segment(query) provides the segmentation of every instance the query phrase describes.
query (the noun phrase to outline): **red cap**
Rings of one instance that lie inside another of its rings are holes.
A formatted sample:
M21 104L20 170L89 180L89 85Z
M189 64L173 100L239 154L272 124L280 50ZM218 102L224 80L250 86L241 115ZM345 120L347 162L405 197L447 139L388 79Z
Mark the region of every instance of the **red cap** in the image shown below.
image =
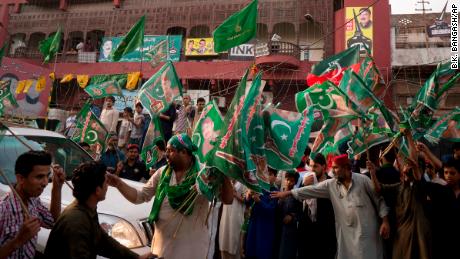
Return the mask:
M336 156L333 158L333 162L337 165L340 166L348 166L350 165L350 161L347 154L343 154L343 155Z

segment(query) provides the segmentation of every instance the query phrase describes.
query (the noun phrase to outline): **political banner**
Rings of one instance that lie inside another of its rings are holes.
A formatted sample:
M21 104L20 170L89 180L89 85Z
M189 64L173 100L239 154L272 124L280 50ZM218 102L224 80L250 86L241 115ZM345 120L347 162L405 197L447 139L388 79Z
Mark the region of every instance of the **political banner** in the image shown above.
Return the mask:
M185 54L187 56L213 56L218 55L214 50L214 42L213 38L188 38L186 39Z
M372 55L373 49L373 7L346 7L345 12L345 22L347 22L345 29L345 47L350 48L356 45L360 45L360 52L361 56L365 56L367 54L366 47L370 50Z
M180 56L182 41L182 35L160 35L158 36L145 36L144 39L143 49L138 48L138 49L123 56L118 62L141 62L141 52L142 54L142 62L150 62L155 61L156 63L168 61L180 61ZM104 37L102 41L103 43L100 50L99 62L116 62L111 59L110 54L120 43L123 37Z

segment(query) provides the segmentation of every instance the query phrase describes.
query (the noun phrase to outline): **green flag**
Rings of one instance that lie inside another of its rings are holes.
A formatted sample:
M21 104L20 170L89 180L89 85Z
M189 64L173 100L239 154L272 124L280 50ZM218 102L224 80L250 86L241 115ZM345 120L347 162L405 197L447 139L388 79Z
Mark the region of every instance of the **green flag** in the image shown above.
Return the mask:
M111 54L112 60L116 62L120 60L126 54L136 50L137 48L142 47L144 40L145 17L146 16L142 16L139 20L130 30L122 40L115 50Z
M385 83L372 57L368 54L364 59L364 60L360 62L360 67L357 73L358 75L363 81L367 87L376 96L380 98L384 97L385 91Z
M138 93L138 97L143 106L146 108L152 117L157 115L161 112L166 111L174 100L180 96L182 96L182 86L181 82L176 73L173 63L169 61L159 70L146 82L142 86Z
M0 81L0 116L3 116L6 108L15 108L19 107L19 106L14 95L11 91L10 87L11 85L11 81L7 80L9 81Z
M113 75L97 75L92 77L89 85L84 88L85 92L87 92L89 96L95 99L102 98L109 96L122 96L122 86L125 86L127 82L127 74L117 74Z
M91 146L91 150L96 154L100 154L105 151L106 142L109 136L109 132L106 129L102 123L91 111L89 103L86 103L83 107L79 113L76 118L76 129L74 135L72 136L72 140L78 143L83 142L87 143Z
M366 127L358 127L358 131L353 135L352 140L348 143L349 147L348 152L350 156L354 156L360 154L364 152L369 148L390 141L390 137L388 135L379 133L372 133L370 129Z
M46 39L42 40L39 44L39 51L41 52L44 57L44 59L43 63L47 63L58 53L60 46L62 34L62 29L60 25L58 29L58 30L54 35L50 36Z
M263 89L265 85L265 81L261 82L262 73L258 73L253 80L251 87L247 93L244 105L241 112L241 141L246 163L246 172L254 176L257 180L257 189L269 190L270 186L267 163L267 158L264 151L264 145L265 139L264 126L262 112L262 105L261 105Z
M335 137L337 133L340 136L345 135L340 130L347 127L351 127L351 121L360 118L356 113L349 113L338 110L322 110L322 115L324 123L319 133L312 146L311 151L311 157L318 153L322 153L326 154L334 151L334 149L338 145L335 145L335 140L339 139ZM351 133L354 129L346 129Z
M409 109L414 113L419 112L424 106L434 112L438 107L439 101L443 95L449 89L453 86L458 79L460 75L457 70L451 69L451 62L439 63L436 69L427 80L417 94L415 100L411 105Z
M307 76L307 85L312 86L315 84L320 84L327 80L332 82L337 85L338 85L342 77L342 73L351 66L356 72L359 68L359 53L360 49L359 46L354 46L350 48L330 57L314 65L312 71Z
M258 181L253 172L246 171L246 163L242 140L242 111L245 104L246 92L253 86L247 81L248 69L240 82L224 119L224 123L215 148L215 155L208 158L207 165L216 168L227 176L237 180L251 189L257 191L261 191Z
M454 110L438 119L433 125L426 133L424 137L432 143L437 144L441 138L451 141L460 142L460 107L456 107Z
M145 163L148 169L156 163L158 159L158 149L156 145L157 141L164 141L164 138L162 132L161 124L158 116L154 116L150 122L148 129L146 133L141 154L141 158Z
M219 135L222 129L223 123L223 119L221 114L214 100L205 106L195 126L192 136L192 141L198 148L196 155L198 158L199 162L203 164L207 161L209 156L213 154L211 151L213 150L216 143Z
M2 60L4 56L6 51L7 44L6 41L0 50L0 65L2 64Z
M231 48L247 42L256 36L257 8L258 4L258 0L253 0L252 2L240 11L234 14L228 18L220 25L215 29L213 33L214 43L214 48L215 52L220 52L225 51Z
M309 140L311 127L315 120L314 113L318 106L310 106L301 113L294 112L271 108L267 109L264 113L264 120L266 131L267 132L264 146L269 166L278 170L290 170L297 167L299 164Z
M295 99L297 110L300 112L304 111L307 107L311 106L316 105L321 109L335 109L340 110L346 112L353 112L349 109L354 108L352 104L346 95L331 82L327 80L320 84L316 84L312 86L301 92L299 92L295 95Z
M456 81L460 78L460 74L456 72L457 70L450 69L450 62L439 64L436 69L427 80L417 94L414 101L412 103L407 109L407 111L410 115L407 120L413 133L414 139L418 140L425 134L427 129L431 127L433 123L433 115L438 108L440 101L447 92L447 90L454 86Z

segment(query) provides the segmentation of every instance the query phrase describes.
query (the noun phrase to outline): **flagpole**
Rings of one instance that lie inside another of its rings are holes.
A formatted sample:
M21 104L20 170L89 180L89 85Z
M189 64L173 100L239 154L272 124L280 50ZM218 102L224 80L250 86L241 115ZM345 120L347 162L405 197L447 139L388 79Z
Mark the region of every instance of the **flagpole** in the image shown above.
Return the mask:
M52 97L53 87L55 79L54 81L53 79L51 85L50 90L50 94L48 100L47 112L47 116L45 118L45 123L44 128L46 131L48 124L49 118L50 105ZM55 74L57 62L57 59L58 53L56 53L55 56L53 68L53 72L51 73Z

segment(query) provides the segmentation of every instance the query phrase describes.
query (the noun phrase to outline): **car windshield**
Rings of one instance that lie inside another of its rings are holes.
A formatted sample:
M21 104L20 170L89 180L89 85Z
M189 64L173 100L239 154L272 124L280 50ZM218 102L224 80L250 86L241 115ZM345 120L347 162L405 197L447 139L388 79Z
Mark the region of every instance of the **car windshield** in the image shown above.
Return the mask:
M63 167L68 180L70 178L74 170L80 163L92 160L91 156L84 151L75 143L68 139L64 138L37 136L18 136L26 143L35 150L44 150L49 152L53 157L53 163L58 163ZM18 156L30 150L14 136L4 136L0 141L0 167L3 171L11 183L15 183L16 179L14 171L15 163ZM0 177L0 183L7 184L4 178Z

